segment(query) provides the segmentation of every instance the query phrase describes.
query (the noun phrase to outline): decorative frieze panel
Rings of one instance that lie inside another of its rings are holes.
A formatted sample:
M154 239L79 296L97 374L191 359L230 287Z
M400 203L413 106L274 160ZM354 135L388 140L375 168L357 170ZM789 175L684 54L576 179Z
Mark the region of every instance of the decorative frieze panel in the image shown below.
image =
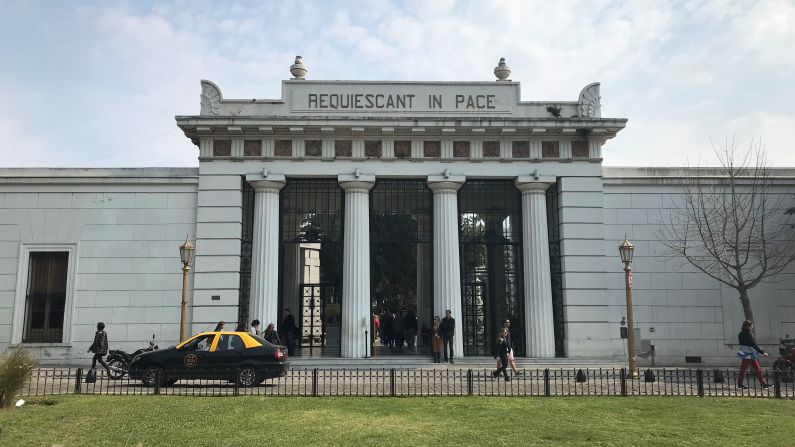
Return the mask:
M231 140L215 140L213 146L213 156L220 157L226 157L231 156Z
M441 156L441 147L439 141L423 141L423 158L437 158Z
M470 146L470 141L453 141L453 158L470 158L471 151Z
M292 156L292 144L290 140L276 140L274 150L274 156L279 157L288 157Z
M525 159L530 158L530 145L529 141L512 141L512 158L517 159Z
M600 135L596 137L589 136L587 140L573 136L564 136L558 140L553 134L549 140L542 140L535 136L528 136L523 139L520 133L511 138L489 139L488 134L476 135L470 140L436 139L351 139L326 139L293 138L288 139L268 138L263 139L239 138L225 139L216 137L201 138L199 142L201 158L289 158L300 160L307 158L321 158L328 161L337 158L352 158L359 161L380 159L389 160L409 159L418 162L425 160L468 160L474 162L485 160L508 162L515 160L554 160L565 161L578 160L601 161L601 148L606 139ZM366 131L360 131L361 136L370 136ZM340 137L343 133L336 133L336 138Z
M541 144L542 154L542 158L560 158L560 149L558 141L542 141Z
M243 155L245 157L260 157L262 154L262 141L258 140L247 140L244 142Z
M306 157L318 157L322 156L322 141L318 140L306 140L305 143L305 149L304 147Z
M482 158L498 158L500 155L500 141L484 141L483 144L483 149Z

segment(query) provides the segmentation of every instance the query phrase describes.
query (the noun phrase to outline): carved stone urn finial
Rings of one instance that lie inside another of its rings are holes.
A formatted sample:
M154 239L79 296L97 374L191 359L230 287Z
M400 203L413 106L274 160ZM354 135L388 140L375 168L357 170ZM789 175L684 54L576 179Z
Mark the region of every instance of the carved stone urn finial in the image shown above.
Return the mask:
M501 58L499 62L497 67L495 67L494 71L494 75L498 78L497 81L506 81L509 76L510 76L511 72L510 68L506 65L505 58Z
M304 64L301 56L296 56L294 64L290 66L290 72L293 76L295 80L304 80L308 71L306 65Z

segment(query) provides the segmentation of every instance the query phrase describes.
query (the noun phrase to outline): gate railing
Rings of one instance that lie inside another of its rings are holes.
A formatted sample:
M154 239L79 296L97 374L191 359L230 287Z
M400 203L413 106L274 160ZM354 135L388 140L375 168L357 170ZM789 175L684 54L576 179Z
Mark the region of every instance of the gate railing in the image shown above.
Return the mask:
M493 370L479 369L291 369L286 376L263 380L256 386L244 386L236 380L238 370L205 371L205 377L177 380L174 371L157 371L158 378L147 385L126 376L117 380L112 379L102 370L97 370L95 382L86 383L87 369L41 369L35 370L19 397L74 394L228 396L420 396L525 396L548 397L577 396L659 396L795 398L795 385L792 377L779 371L769 370L763 373L770 388L766 388L753 376L746 377L743 388L737 387L738 371L727 369L650 369L637 371L637 377L632 377L626 369L525 369L509 376L510 382L501 376L494 378Z

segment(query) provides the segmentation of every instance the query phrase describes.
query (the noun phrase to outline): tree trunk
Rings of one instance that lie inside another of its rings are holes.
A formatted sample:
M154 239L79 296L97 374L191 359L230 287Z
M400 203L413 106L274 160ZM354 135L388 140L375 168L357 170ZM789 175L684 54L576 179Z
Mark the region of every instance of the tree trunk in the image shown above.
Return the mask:
M740 296L740 300L742 304L744 313L745 320L753 322L753 313L747 291L747 289L739 289Z

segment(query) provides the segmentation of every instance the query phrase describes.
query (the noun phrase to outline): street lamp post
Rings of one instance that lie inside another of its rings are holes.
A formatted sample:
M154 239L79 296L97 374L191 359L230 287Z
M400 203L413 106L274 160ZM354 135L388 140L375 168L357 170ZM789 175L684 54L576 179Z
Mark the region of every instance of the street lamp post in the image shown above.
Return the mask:
M183 264L182 270L183 274L182 296L181 307L180 334L180 341L186 340L188 335L186 326L187 318L188 288L188 274L190 270L190 265L194 249L193 244L186 238L185 242L181 244L179 248L181 260Z
M632 301L632 265L634 246L626 238L619 247L622 262L624 263L625 281L627 316L627 330L628 360L630 375L632 377L637 377L636 360L634 332L634 325Z

